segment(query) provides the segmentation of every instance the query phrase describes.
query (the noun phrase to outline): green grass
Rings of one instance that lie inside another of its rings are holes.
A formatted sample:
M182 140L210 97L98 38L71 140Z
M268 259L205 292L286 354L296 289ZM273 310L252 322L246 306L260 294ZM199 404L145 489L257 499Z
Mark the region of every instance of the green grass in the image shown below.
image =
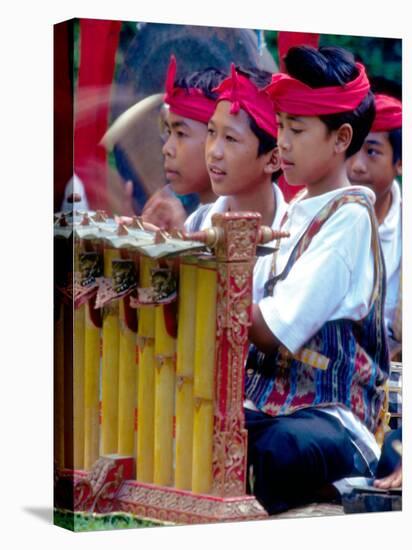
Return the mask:
M150 527L168 525L167 523L139 518L130 514L119 512L108 514L99 514L84 512L72 512L68 510L60 510L54 509L54 524L60 527L73 531L79 532L92 531L111 530Z

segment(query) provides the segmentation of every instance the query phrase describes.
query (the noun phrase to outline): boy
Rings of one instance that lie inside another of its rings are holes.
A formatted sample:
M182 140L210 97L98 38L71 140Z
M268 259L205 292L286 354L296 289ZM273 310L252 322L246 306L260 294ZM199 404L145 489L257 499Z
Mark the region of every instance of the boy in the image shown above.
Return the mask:
M211 226L211 220L214 213L228 211L258 211L262 216L262 223L277 229L286 207L282 192L272 180L279 172L279 163L276 138L277 128L272 102L262 88L270 82L270 73L256 69L245 70L237 69L232 65L231 76L224 80L216 90L219 95L214 113L209 122L205 153L207 168L214 193L219 196L214 204L203 207L191 215L185 224L186 230L193 231L195 226L204 229ZM254 301L258 301L263 295L263 286L268 274L262 268L267 264L258 258L254 268L253 280L254 294Z
M180 195L197 193L201 203L208 203L215 200L205 162L204 151L207 134L207 124L214 111L217 94L213 90L222 81L225 76L223 72L211 68L196 72L184 78L175 81L176 69L176 58L172 56L169 65L166 80L166 93L164 102L168 107L165 117L166 140L162 150L164 157L164 167L166 178L174 192ZM186 213L180 202L167 190L163 190L149 200L143 212L143 219L166 229L181 228L186 217Z
M385 322L388 332L390 345L394 354L399 350L401 339L400 322L398 327L395 321L400 294L401 259L402 251L401 196L399 185L395 178L402 174L402 103L397 99L384 94L375 94L376 116L370 132L367 136L361 150L347 161L347 168L350 181L355 184L363 185L372 189L376 195L375 212L379 225L379 233L385 262L387 287L385 305Z
M384 271L373 207L374 194L366 188L351 187L346 175L345 160L359 150L371 126L374 116L374 101L364 69L348 52L337 48L296 47L290 50L285 59L288 74L275 74L267 90L275 104L278 123L278 142L281 165L288 183L293 185L306 184L306 194L291 205L281 227L291 232L291 237L282 241L276 272L280 274L270 279L265 288L266 297L252 308L251 346L246 367L246 426L248 430L248 458L253 474L253 491L268 513L272 514L312 500L325 485L351 475L371 475L380 452L374 437L384 397L384 384L388 376L389 360L382 313L385 288Z

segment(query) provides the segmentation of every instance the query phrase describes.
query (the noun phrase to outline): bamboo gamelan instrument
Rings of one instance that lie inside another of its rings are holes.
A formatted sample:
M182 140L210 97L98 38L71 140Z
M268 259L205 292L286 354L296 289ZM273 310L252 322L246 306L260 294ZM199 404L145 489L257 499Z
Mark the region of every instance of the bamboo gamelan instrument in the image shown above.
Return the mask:
M74 213L55 216L55 257L59 265L57 281L55 327L55 454L56 474L55 507L77 511L109 512L124 511L143 517L179 523L190 523L265 518L267 514L254 497L246 494L247 435L243 414L244 365L247 352L252 299L252 277L257 245L277 239L277 244L283 234L260 225L260 215L255 213L215 214L212 229L188 235L147 232L137 217L127 227L108 218L103 212ZM74 252L71 262L61 260L72 246Z

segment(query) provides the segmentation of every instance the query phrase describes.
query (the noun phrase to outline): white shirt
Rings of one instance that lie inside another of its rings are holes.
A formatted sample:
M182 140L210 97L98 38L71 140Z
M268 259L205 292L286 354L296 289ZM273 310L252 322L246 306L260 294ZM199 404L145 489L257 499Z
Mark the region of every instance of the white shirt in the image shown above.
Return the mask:
M387 284L385 306L385 324L388 329L392 326L395 315L400 287L401 262L402 252L402 230L401 207L401 194L399 186L395 179L391 187L392 196L392 204L385 218L379 227L379 232L386 269L386 276Z
M257 257L254 268L253 275L253 301L258 303L263 296L264 285L269 277L271 264L270 260L272 255ZM214 203L210 205L209 209L206 211L200 226L200 230L208 228L212 226L212 216L216 213L222 213L228 211L228 197L220 195ZM283 196L281 189L275 184L273 184L276 206L276 212L271 227L274 229L279 229L282 218L285 213L288 206ZM192 224L196 211L187 218L184 228L189 232L192 228ZM275 246L276 240L266 244L266 246Z

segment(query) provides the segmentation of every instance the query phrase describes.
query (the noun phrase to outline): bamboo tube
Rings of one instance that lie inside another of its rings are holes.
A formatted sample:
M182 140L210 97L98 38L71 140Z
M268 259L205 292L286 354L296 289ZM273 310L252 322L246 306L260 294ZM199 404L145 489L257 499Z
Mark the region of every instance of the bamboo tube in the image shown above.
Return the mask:
M207 494L211 492L213 479L212 474L213 429L214 412L213 401L199 399L195 397L195 403L193 429L193 463L192 488L193 492Z
M74 464L75 469L84 469L84 447L85 425L85 364L85 309L89 306L85 304L74 310L74 328L73 353L74 357L73 368L73 410Z
M139 415L138 419L136 477L140 481L149 483L153 482L154 458L154 383L155 360L154 355L155 313L155 306L144 306L139 311L139 321L138 332L139 352L138 379L139 377L138 393ZM150 271L154 264L152 260L142 255L140 259L140 286L146 289L151 283L151 276Z
M84 412L85 418L84 465L85 469L89 471L99 456L99 378L100 356L100 330L94 323L90 315L90 308L89 304L85 304L84 358Z
M119 306L120 329L119 334L119 367L118 436L118 454L126 456L130 456L134 455L134 421L136 401L137 381L136 350L136 333L127 326L125 319L125 308L124 299L121 299Z
M194 410L193 445L192 490L199 493L210 493L212 485L213 420L214 376L216 336L216 303L217 281L216 264L211 261L199 261L197 280L197 299L194 375L194 394L195 406Z
M154 472L154 483L167 486L173 484L173 426L175 371L175 350L176 340L167 333L164 317L164 306L157 306L155 312L155 358L156 362L155 375L155 397Z
M102 350L102 414L101 437L101 454L112 454L117 453L118 439L118 411L119 407L118 403L119 393L119 303L116 301L109 304L104 308L102 334L103 345ZM115 249L105 248L104 253L104 273L105 277L112 278L112 260L117 258L119 254Z
M187 258L181 259L180 270L179 313L179 327L177 343L176 375L177 379L176 388L176 451L175 488L190 490L192 479L193 414L193 374L194 352L196 308L196 279L197 275L196 258Z
M64 468L64 304L61 302L54 307L58 307L57 316L54 325L54 458L56 465L60 468Z
M63 306L63 312L64 318L63 322L64 328L64 380L63 384L64 394L63 401L64 415L64 467L70 469L74 469L74 450L73 445L74 441L73 408L73 373L73 304L68 304Z

